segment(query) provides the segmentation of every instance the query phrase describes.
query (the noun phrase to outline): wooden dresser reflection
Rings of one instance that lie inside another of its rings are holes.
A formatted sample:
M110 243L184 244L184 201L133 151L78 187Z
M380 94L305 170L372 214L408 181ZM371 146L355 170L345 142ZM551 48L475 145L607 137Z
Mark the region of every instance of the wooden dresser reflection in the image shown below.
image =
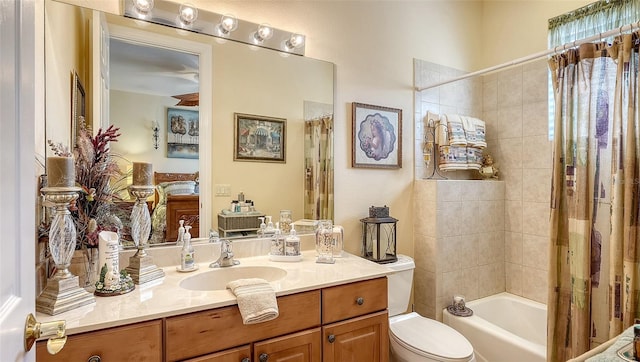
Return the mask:
M177 240L179 224L179 220L185 220L185 225L189 225L192 226L190 233L193 239L199 237L199 194L182 194L180 195L167 195L166 226L165 241L173 242Z

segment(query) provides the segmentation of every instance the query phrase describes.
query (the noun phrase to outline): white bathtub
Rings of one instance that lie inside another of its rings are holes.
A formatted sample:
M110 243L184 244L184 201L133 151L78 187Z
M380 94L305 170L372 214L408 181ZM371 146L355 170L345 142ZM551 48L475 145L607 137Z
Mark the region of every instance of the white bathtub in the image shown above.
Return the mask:
M546 362L546 322L547 314L546 305L508 293L501 293L480 299L467 302L466 305L473 310L473 317L455 317L445 309L443 313L443 322L457 330L467 338L473 346L477 361L499 362L508 361Z

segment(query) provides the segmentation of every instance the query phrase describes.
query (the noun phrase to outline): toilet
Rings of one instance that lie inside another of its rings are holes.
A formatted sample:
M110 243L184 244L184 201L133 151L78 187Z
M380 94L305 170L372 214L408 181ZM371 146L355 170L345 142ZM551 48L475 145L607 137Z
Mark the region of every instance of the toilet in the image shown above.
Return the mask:
M399 255L397 261L386 265L396 272L388 276L388 296L390 349L392 362L424 362L428 361L447 362L476 362L472 345L462 334L450 327L438 321L424 317L415 312L403 314L406 310L409 302L415 265L414 260L407 256Z

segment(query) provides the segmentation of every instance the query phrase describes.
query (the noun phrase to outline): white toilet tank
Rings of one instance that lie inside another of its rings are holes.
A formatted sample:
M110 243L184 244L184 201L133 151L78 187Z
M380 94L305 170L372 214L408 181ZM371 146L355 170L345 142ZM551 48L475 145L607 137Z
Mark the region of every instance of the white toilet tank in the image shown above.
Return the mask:
M415 264L413 259L404 255L397 255L397 261L389 264L384 264L395 271L393 274L388 275L388 308L390 317L404 313L408 307L411 293L413 273L415 268Z

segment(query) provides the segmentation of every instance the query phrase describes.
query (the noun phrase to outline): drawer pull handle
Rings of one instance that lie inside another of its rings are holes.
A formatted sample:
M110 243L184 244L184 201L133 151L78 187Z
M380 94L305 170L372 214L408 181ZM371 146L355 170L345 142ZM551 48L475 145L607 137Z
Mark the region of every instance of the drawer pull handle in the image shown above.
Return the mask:
M241 362L250 362L250 359L247 357L246 357L242 359Z
M335 339L335 335L332 334L328 336L328 339L329 343L334 343L336 338Z
M364 298L360 297L359 296L356 300L356 303L359 305L363 305L364 303Z
M96 355L94 355L88 358L87 362L101 362L101 357Z
M264 362L268 361L269 357L268 354L264 353L263 353L259 355L259 360L260 362Z

